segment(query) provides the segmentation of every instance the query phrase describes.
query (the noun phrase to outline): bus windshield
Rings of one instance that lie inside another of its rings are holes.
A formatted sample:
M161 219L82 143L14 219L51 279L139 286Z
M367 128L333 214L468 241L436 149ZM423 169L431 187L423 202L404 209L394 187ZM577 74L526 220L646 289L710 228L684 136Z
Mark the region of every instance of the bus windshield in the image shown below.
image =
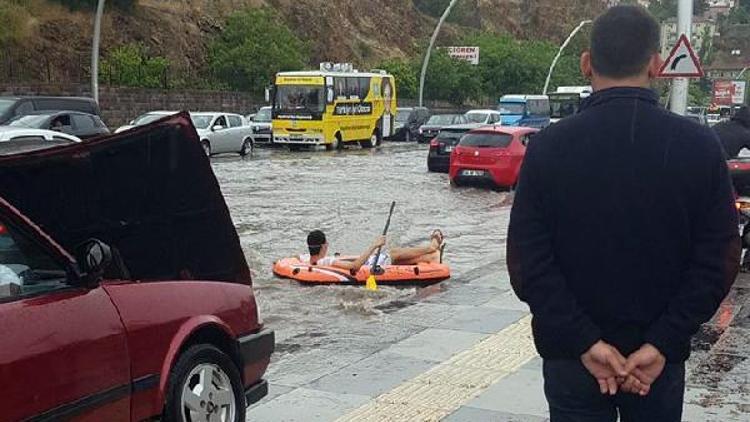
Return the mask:
M572 96L550 96L551 118L563 118L574 114L578 111L580 100L580 98L577 94Z
M323 86L311 85L278 85L276 91L276 97L274 105L274 111L290 113L300 113L319 114L324 112L325 108L324 90Z
M525 103L507 102L502 102L499 106L499 111L501 115L524 115L526 106Z

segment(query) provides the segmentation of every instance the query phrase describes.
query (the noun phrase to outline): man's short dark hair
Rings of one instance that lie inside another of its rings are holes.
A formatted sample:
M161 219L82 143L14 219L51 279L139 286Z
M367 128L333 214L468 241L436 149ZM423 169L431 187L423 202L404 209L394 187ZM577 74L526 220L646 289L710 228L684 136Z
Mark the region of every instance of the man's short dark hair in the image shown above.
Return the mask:
M653 54L658 53L660 40L660 27L654 18L643 8L639 6L614 6L594 21L590 42L590 50L592 66L595 72L605 77L618 78L624 78L638 75L644 70Z
M322 247L326 242L326 238L324 233L320 230L314 230L308 234L307 243L310 255L313 256L319 254L321 251Z

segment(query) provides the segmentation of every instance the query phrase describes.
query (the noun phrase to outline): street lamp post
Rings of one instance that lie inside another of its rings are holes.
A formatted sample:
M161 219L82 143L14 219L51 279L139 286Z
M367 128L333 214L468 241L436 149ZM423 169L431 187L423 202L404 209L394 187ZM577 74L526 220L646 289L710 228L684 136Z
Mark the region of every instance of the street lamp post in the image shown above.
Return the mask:
M689 79L684 77L674 78L672 85L671 98L671 111L678 114L684 115L686 111L689 85ZM693 8L693 0L679 0L678 9L677 34L683 34L689 39L691 39L692 20Z
M99 0L96 12L94 24L94 30L92 46L91 69L91 86L92 96L97 105L99 101L98 82L99 47L100 43L101 27L101 22L105 1L106 0Z
M750 67L750 66L745 66L737 76L736 79L741 79L744 74Z
M585 20L580 22L578 26L571 32L567 38L560 47L550 66L543 90L543 94L547 94L552 74L555 67L564 49L580 30L584 26L592 22L591 20Z
M420 76L419 97L419 107L423 106L423 93L426 74L431 52L441 27L455 4L459 0L451 0L438 22L438 23L430 39L423 63Z

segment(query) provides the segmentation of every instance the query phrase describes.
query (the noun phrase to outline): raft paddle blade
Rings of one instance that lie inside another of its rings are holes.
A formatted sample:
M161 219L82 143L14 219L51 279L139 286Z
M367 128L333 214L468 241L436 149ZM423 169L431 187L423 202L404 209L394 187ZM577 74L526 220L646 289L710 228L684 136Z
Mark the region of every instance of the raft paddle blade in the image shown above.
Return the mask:
M365 287L367 290L376 291L378 290L378 288L376 280L374 276L370 275L367 279L366 282Z

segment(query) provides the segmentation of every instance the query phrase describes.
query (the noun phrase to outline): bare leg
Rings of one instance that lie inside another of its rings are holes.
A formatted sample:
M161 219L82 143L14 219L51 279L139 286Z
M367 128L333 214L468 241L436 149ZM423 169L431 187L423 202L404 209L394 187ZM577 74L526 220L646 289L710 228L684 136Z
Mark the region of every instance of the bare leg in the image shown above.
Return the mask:
M401 255L398 260L391 255L391 259L394 265L413 265L421 263L435 263L439 261L439 251L435 251L422 255L416 256L409 258L405 258Z

